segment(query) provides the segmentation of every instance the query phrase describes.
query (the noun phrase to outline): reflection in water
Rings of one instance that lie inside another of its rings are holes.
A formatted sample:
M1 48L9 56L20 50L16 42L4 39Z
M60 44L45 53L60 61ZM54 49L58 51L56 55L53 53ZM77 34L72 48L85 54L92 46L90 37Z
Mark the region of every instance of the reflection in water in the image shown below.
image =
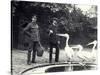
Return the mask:
M46 73L49 72L58 72L71 71L76 71L89 70L95 70L96 68L96 66L87 65L89 66L86 65L86 66L79 65L81 66L62 66L54 67L50 68L45 71Z
M62 64L58 64L46 65L42 65L31 68L26 70L21 73L23 75L28 75L40 73L44 73L55 72L64 72L73 71L77 71L90 70L96 70L97 69L97 65L96 64L86 63L83 65L84 64L75 63L67 64L69 63L65 64L66 63Z
M59 66L61 67L53 67L46 70L45 72L61 72L65 71L65 67L63 66Z

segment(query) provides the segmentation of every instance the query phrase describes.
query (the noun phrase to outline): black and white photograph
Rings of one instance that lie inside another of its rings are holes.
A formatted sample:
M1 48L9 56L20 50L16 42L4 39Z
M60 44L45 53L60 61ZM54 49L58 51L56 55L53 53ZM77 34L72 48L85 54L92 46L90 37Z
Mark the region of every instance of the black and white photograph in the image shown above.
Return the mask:
M93 70L97 70L98 52L98 43L97 32L98 34L97 23L98 15L97 13L98 9L97 5L77 4L62 3L46 2L30 1L12 0L11 3L11 71L12 75L29 75L45 73L62 72L82 71Z

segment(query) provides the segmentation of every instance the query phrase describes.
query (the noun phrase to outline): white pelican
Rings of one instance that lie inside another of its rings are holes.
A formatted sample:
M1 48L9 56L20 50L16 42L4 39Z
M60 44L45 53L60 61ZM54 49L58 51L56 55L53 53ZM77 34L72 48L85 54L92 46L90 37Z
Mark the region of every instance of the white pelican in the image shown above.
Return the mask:
M77 49L79 50L75 51L74 52L74 61L80 61L78 62L83 61L81 62L85 61L86 58L81 54L83 49L83 46L79 44L74 46L73 46L70 48Z
M69 47L68 43L69 39L69 35L67 34L58 34L56 35L66 37L66 45L64 49L65 51L65 53L69 61L71 61L73 58L74 52L72 48L70 47Z
M97 50L96 52L95 48L97 44L97 41L95 39L94 41L86 45L90 45L93 44L93 47L91 51L87 51L81 50L76 54L80 57L83 57L85 61L92 61L96 60L97 52L96 54Z
M95 60L97 56L97 50L95 49L97 45L97 40L94 40L94 41L88 44L89 45L93 45L92 50L89 54L88 56L91 56L89 58L93 60Z

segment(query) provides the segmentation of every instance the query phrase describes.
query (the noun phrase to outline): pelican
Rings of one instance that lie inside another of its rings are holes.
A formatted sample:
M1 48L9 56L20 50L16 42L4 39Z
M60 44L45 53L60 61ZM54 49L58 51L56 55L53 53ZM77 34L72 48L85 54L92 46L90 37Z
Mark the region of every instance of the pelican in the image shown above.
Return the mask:
M97 45L97 40L94 40L94 41L86 45L93 45L92 50L92 51L87 55L91 57L88 57L93 60L96 59L97 53L96 49L95 49Z
M81 59L81 60L85 60L85 57L81 55L78 54L83 50L83 46L79 44L77 45L73 45L75 46L70 47L68 43L69 39L69 34L65 33L67 34L58 34L56 35L66 37L66 45L64 49L65 51L65 53L69 60L75 60L76 61L75 57L76 58ZM74 49L78 49L78 52L75 52Z
M84 60L89 61L94 61L96 58L97 53L96 52L95 48L97 44L97 41L95 39L94 41L88 44L87 45L87 46L93 44L93 46L91 52L90 51L86 51L80 50L77 55L80 57L84 57Z
M64 47L65 53L66 55L70 62L73 58L74 52L72 48L68 46L70 45L68 44L69 38L69 34L57 34L55 35L66 37L66 44L65 49Z
M70 48L77 49L79 50L75 52L74 50L74 61L83 61L81 62L85 61L86 58L81 54L83 49L83 46L79 44L77 45L76 45Z

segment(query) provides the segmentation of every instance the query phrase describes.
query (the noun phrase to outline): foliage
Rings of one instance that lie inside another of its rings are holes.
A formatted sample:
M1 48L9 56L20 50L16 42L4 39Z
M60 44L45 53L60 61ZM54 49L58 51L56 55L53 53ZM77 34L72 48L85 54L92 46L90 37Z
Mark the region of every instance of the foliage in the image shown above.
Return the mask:
M81 9L76 7L76 5L72 4L67 4L51 3L35 2L16 1L12 1L11 5L12 11L11 10L12 14L12 21L13 41L14 45L16 43L18 44L19 42L17 41L21 41L21 39L26 38L22 37L25 35L22 33L21 34L22 30L21 31L19 27L23 27L24 28L31 20L32 15L36 14L38 18L38 23L40 27L41 43L42 41L42 43L45 47L48 46L48 35L47 31L49 27L49 25L51 25L53 18L57 18L58 26L57 25L58 29L58 33L68 33L70 35L70 39L69 43L71 44L75 44L79 43L84 45L90 41L98 38L96 37L97 33L97 17L92 17L92 18L86 15L84 15ZM64 45L60 47L62 47L65 45L63 44ZM22 42L19 43L22 44ZM63 41L65 40L64 38ZM23 36L20 36L21 35Z

